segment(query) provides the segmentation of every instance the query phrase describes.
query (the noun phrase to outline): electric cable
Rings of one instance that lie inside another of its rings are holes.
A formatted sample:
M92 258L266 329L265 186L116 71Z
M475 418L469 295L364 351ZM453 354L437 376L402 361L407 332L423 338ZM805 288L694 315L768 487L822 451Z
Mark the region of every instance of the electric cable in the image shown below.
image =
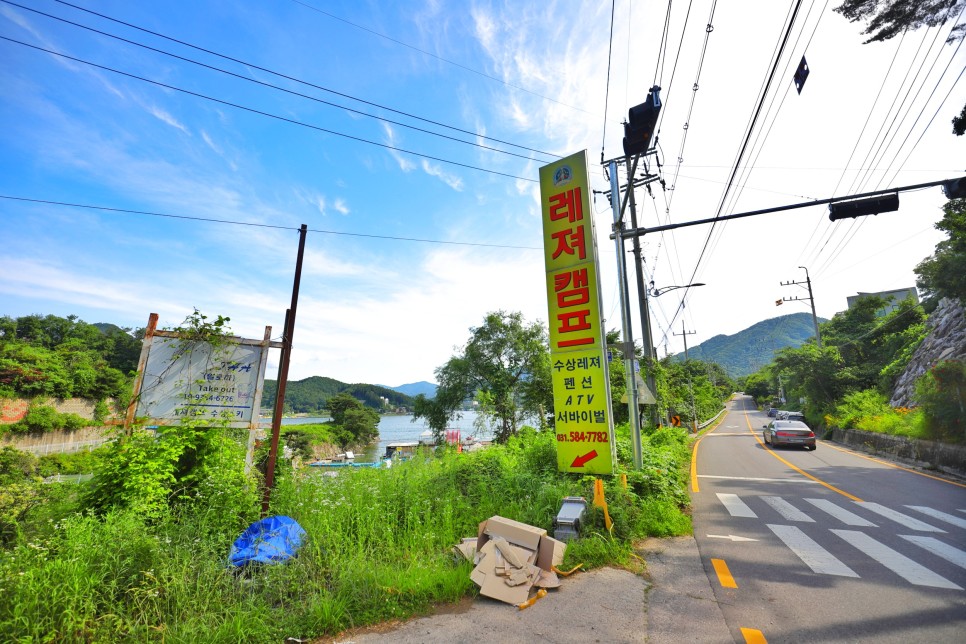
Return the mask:
M732 184L738 172L756 123L768 94L772 82L776 74L786 45L790 36L803 0L797 0L776 57L766 81L760 98L752 116L728 182L719 202L716 218L720 216ZM717 222L713 222L706 238L693 272L688 282L694 281L702 263ZM681 298L682 303L687 296L691 286L687 286ZM672 327L677 315L675 312L675 318L671 320Z
M490 151L530 160L532 156L520 154L447 135L375 115L299 92L239 74L182 56L113 34L18 4L9 0L0 1L35 13L68 24L129 44L239 79L251 83L279 91L380 121L456 142ZM557 159L561 157L555 155L549 155Z
M232 220L138 210L32 198L0 194L0 199L32 203L85 209L116 213L133 214L164 218L253 227L273 229L297 231L300 227ZM445 245L467 246L521 250L536 250L543 251L543 247L535 247L440 240L360 233L353 233L321 229L308 228L307 231L331 235L400 241L418 242Z
M356 141L448 164L532 183L540 183L535 179L518 176L459 162L432 156L332 130L297 120L234 103L182 88L143 77L106 66L0 35L0 39L107 71L161 87L227 106L292 124Z
M459 68L521 91L568 108L583 112L592 116L598 116L589 111L540 94L491 75L450 60L397 39L391 37L353 22L321 9L301 0L290 0L294 3L374 35ZM68 5L64 0L54 0Z
M612 0L612 7L610 23L610 31L608 53L607 73L605 91L605 106L602 132L601 163L603 166L605 154L606 131L608 108L610 84L610 78L613 43L614 17L615 13L616 0Z
M104 19L211 55L300 84L407 117L441 127L484 139L552 157L559 159L558 155L505 141L422 117L363 99L344 93L237 58L153 31L71 3L64 0L53 0L56 2ZM14 4L9 0L0 0L9 4Z

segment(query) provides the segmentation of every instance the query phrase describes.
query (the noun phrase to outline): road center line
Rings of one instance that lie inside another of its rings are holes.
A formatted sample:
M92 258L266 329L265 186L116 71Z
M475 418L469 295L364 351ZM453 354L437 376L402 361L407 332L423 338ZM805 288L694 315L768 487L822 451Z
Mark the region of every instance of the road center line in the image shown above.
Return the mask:
M725 561L721 559L711 559L712 564L722 586L726 588L738 588L737 584L731 574Z
M794 465L776 453L772 450L767 449L762 439L752 427L747 410L745 410L745 419L749 430L763 449L787 466L795 471L808 478L817 482L827 488L852 500L861 503L861 499L829 484L809 473Z

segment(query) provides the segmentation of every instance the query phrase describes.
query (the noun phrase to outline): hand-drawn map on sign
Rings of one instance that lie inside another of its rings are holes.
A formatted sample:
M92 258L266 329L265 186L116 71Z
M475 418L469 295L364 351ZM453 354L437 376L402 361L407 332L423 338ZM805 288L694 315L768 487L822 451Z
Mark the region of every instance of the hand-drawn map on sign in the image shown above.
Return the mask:
M192 419L228 420L232 426L247 427L251 422L254 412L254 406L260 399L264 365L263 355L269 347L255 344L229 344L215 348L209 343L178 338L154 336L151 342L145 366L136 415L158 422Z

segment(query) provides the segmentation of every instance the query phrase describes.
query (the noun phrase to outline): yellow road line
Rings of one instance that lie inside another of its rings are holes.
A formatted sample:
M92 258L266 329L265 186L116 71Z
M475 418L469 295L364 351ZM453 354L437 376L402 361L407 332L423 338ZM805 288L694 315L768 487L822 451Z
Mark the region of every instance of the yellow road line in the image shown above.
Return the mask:
M692 491L696 493L700 491L697 475L697 461L698 447L703 437L703 436L693 444L690 471L691 483Z
M737 584L731 574L725 561L721 559L711 559L712 564L718 577L719 581L724 588L738 588Z
M770 454L790 468L808 478L817 482L825 487L850 499L857 502L862 502L861 499L825 482L794 465L773 451L768 449L763 441L752 427L747 411L745 411L745 419L750 431L760 445Z
M760 630L747 628L742 627L740 630L747 644L767 644L767 641Z
M822 447L827 447L881 464L908 472L963 488L966 488L966 484L960 483L901 466L891 462L878 459L865 455L856 451L842 448L825 442Z

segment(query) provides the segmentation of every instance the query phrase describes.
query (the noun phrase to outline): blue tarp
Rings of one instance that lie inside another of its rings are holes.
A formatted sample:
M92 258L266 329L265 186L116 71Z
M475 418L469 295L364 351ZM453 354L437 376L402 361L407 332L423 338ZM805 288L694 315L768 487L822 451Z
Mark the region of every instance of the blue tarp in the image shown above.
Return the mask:
M285 516L273 516L261 520L250 525L233 543L230 555L230 564L239 567L252 562L265 563L276 563L284 561L295 555L307 532L292 518Z

